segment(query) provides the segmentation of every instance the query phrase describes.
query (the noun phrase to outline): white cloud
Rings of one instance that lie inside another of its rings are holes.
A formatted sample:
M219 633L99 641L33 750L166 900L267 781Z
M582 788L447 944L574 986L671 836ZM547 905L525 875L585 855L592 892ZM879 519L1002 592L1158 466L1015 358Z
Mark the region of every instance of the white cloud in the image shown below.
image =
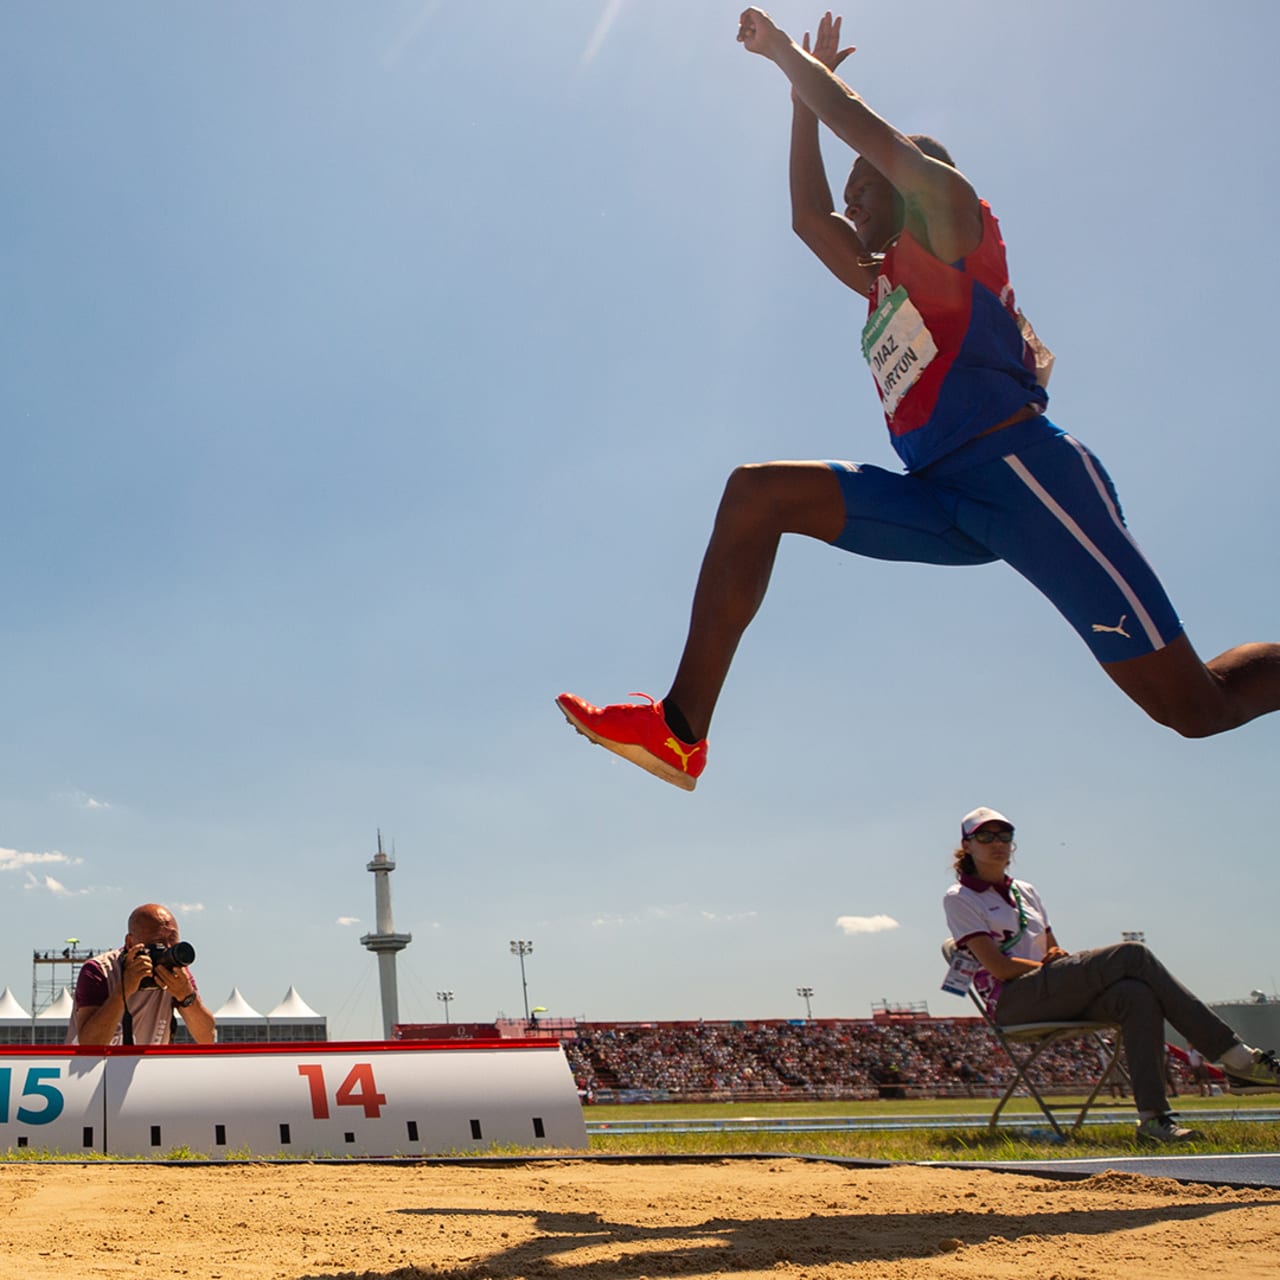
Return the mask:
M112 809L113 805L110 801L91 795L78 787L58 793L56 797L59 801L77 808L93 811L104 811Z
M873 934L897 929L901 926L898 921L888 915L880 914L871 916L840 916L836 922L846 935Z
M591 922L593 928L622 928L648 925L663 922L702 922L710 924L747 921L757 917L758 912L754 910L735 912L719 912L702 909L694 909L687 903L652 905L628 914L614 913L602 913L594 917Z
M43 889L56 896L63 897L82 896L92 892L88 889L71 890L50 875L38 876L28 871L25 889Z
M627 927L675 919L688 914L689 909L687 904L649 906L628 914L612 913L602 913L592 919L592 926L596 928L609 927Z
M205 907L202 902L181 902L173 904L173 910L177 913L185 915L200 913L204 911Z
M339 916L336 921L339 925L348 926L360 923L360 918L352 916Z
M703 920L714 923L725 922L739 922L751 920L757 917L757 911L753 910L731 913L719 913L703 910L699 914Z
M0 848L0 871L17 870L36 865L57 864L72 866L80 865L82 860L68 856L58 851L52 851L39 853Z

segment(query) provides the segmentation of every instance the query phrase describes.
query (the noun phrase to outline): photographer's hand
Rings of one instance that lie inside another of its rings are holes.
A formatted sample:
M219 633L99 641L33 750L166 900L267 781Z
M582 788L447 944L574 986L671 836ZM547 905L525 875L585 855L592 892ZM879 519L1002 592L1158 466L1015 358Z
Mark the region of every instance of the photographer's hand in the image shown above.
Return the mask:
M173 969L162 965L154 970L154 976L158 986L176 1001L181 1001L193 993L195 989L188 971L185 967Z
M216 1023L213 1015L201 999L186 968L170 969L161 968L156 975L163 988L176 1002L176 1011L181 1017L194 1041L199 1044L213 1043L216 1039Z
M126 1000L138 991L145 978L154 976L152 963L146 944L137 944L128 950L124 958L121 985L123 995Z

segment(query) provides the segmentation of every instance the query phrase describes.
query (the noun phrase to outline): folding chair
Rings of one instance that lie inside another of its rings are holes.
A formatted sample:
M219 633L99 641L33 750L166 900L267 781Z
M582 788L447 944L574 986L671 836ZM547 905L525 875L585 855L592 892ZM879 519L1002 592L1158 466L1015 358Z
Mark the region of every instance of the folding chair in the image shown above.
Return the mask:
M1015 1073L998 1101L989 1120L989 1132L998 1129L1000 1114L1020 1086L1025 1088L1061 1140L1066 1140L1068 1135L1054 1114L1054 1110L1075 1111L1075 1117L1069 1128L1070 1136L1076 1135L1102 1089L1113 1078L1127 1082L1127 1073L1119 1060L1122 1046L1119 1026L1113 1023L1090 1021L1048 1021L1003 1026L996 1023L992 1012L972 987L972 976L969 972L961 990L950 975L944 989L954 994L967 994L1006 1055ZM1030 1075L1032 1067L1044 1052L1055 1045L1078 1039L1090 1041L1098 1051L1101 1068L1083 1104L1047 1102ZM950 966L958 949L953 939L948 938L941 948ZM1112 1033L1109 1044L1103 1035L1108 1032Z

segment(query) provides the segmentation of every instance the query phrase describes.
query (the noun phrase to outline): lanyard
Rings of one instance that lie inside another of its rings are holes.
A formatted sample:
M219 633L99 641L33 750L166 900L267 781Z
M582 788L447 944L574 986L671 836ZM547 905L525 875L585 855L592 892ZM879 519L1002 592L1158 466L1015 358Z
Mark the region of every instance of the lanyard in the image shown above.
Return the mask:
M1000 952L1007 955L1016 945L1025 934L1028 919L1023 900L1016 883L1017 882L1010 881L1010 890L1018 912L1018 921L1019 927L1016 934L999 945Z

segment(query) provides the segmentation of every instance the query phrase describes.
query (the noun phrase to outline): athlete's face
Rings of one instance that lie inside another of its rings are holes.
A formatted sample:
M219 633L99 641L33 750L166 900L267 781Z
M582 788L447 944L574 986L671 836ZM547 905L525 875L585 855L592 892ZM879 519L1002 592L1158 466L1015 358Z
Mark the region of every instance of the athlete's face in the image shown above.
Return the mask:
M880 172L860 157L852 167L844 192L845 216L853 225L860 241L868 253L881 253L902 229L902 204L894 188Z
M964 841L965 848L973 860L976 872L981 879L994 883L1002 883L1014 851L1013 830L1006 823L992 822L985 824Z

